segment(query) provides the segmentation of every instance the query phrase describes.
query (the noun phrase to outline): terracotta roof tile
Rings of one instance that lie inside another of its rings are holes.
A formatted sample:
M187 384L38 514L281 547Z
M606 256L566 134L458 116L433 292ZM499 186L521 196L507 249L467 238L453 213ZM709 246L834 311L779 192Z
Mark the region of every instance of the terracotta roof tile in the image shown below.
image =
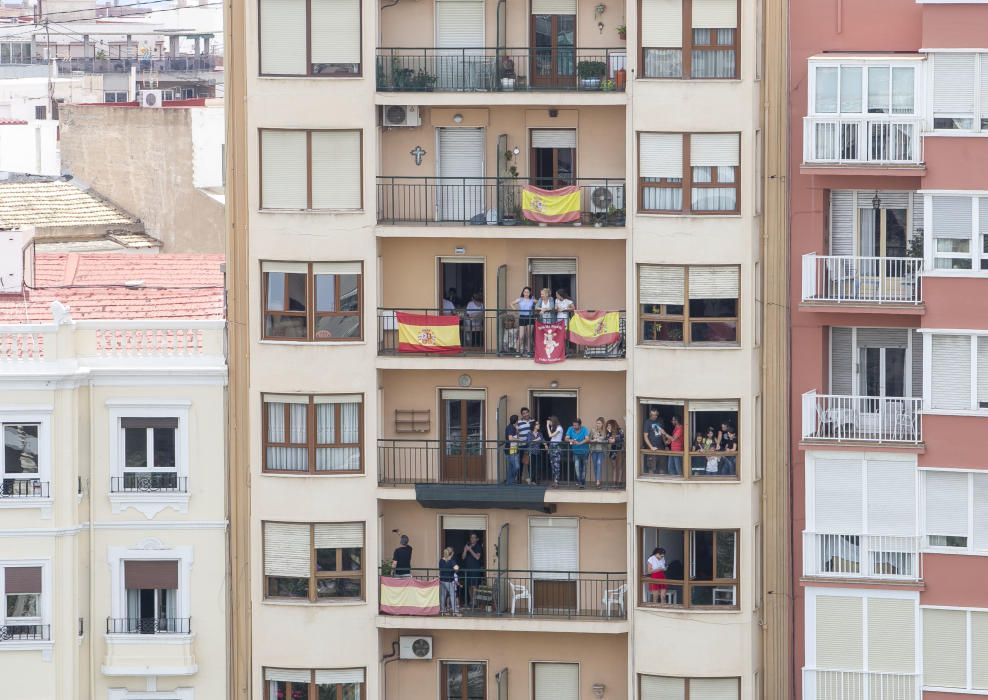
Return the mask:
M0 224L12 228L20 226L50 227L61 226L81 226L118 224L122 225L134 223L135 219L102 200L68 182L62 181L24 182L0 183Z

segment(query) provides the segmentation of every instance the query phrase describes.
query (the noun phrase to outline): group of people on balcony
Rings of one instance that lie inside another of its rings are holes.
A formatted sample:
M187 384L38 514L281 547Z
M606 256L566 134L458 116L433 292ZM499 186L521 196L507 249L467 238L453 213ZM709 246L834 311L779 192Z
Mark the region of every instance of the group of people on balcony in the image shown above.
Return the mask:
M525 483L536 485L547 480L551 473L551 486L558 489L561 476L564 453L572 466L578 489L586 488L588 463L592 467L595 486L601 489L606 461L612 477L604 480L620 484L624 481L623 467L624 433L616 420L598 417L592 428L585 427L580 418L575 418L570 426L564 430L557 416L550 416L545 422L544 430L540 422L532 417L529 408L523 406L518 414L511 415L504 432L503 450L507 463L506 484L520 484L524 475Z
M477 606L477 588L483 584L485 579L485 558L484 545L476 531L471 533L459 556L451 546L445 547L438 563L440 590L440 614L459 615L461 597L464 606L472 608ZM391 575L395 577L410 577L412 573L412 557L413 551L408 535L400 535L399 546L394 550L391 566Z
M670 415L668 431L658 408L653 406L649 410L643 426L643 448L646 452L643 457L642 473L683 476L683 457L685 453L685 436L682 421L677 414ZM692 473L698 474L731 476L736 475L737 436L735 426L723 420L719 425L706 425L696 433L690 449L690 468ZM718 452L727 453L718 456Z
M576 306L569 295L568 290L559 289L553 294L549 288L543 288L538 299L533 298L533 291L531 287L526 286L521 289L520 296L511 302L511 308L518 311L518 340L516 348L519 355L528 356L533 354L534 326L536 320L546 323L557 321L567 321Z

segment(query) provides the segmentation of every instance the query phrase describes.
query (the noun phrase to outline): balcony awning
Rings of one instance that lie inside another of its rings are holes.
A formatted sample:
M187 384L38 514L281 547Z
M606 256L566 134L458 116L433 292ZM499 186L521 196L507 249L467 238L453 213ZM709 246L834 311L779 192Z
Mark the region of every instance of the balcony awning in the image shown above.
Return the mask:
M528 509L544 512L551 512L555 506L545 503L546 487L526 484L511 485L499 484L415 484L416 499L422 507L444 509L467 508L475 509L479 508Z

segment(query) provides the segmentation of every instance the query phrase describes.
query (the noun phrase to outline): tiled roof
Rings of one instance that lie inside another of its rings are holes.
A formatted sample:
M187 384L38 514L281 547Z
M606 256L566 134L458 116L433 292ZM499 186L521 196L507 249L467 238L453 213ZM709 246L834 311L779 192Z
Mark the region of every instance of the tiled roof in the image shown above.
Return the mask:
M4 118L0 118L0 126L5 125L26 125L29 123L25 120Z
M102 200L68 182L62 181L0 183L0 226L15 227L23 226L50 227L82 226L119 224L124 225L134 223L133 218Z
M69 307L73 319L152 320L184 319L223 320L223 275L220 268L225 256L216 254L48 253L39 253L35 256L34 281L32 288L18 294L0 295L0 324L19 323L46 323L52 321L51 302L56 300ZM144 283L132 288L124 285L133 282Z

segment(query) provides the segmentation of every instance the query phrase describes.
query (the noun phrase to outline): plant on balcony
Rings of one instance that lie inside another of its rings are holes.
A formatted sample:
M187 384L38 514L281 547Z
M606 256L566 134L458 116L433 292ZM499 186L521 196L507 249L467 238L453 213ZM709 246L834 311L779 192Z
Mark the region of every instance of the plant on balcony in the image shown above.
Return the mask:
M389 576L392 574L392 570L391 561L387 560L381 560L380 567L380 576Z
M502 90L511 91L515 88L516 73L513 59L506 55L501 58L498 68L498 73Z
M616 89L616 85L615 81L608 79L604 79L601 84L601 91L613 91Z
M437 81L437 77L420 69L411 79L410 88L417 91L432 91Z
M914 231L907 243L906 252L906 256L910 258L923 259L924 255L924 247L923 242L924 236L924 232L921 228Z
M627 30L626 25L621 24L617 28L618 35L620 40L626 40L627 36Z
M505 188L502 199L502 210L501 223L504 225L514 225L518 220L520 212L516 200L517 180L519 173L517 166L512 162L514 155L510 149L504 152L504 158L507 165L505 169L507 176L504 186Z
M624 208L617 208L612 206L608 208L607 215L607 221L609 225L616 226L622 226L625 224L626 214Z
M585 89L598 89L606 72L606 64L602 61L591 61L580 61L577 65L577 72L580 79L581 87Z

